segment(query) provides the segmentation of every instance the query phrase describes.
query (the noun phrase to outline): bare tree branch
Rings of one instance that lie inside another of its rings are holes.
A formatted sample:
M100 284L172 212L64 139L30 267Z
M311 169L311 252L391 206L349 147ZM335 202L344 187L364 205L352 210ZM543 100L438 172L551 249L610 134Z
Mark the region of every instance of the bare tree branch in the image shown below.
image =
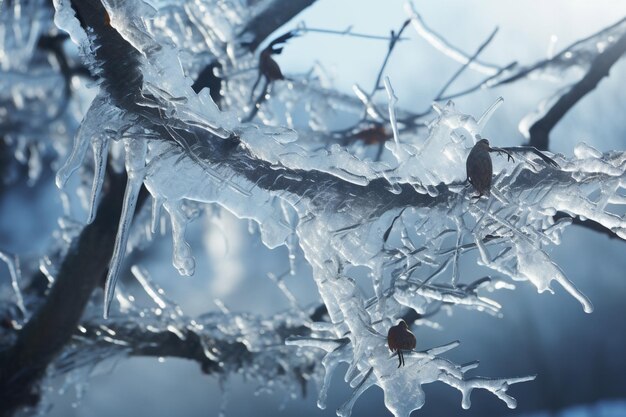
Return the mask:
M534 123L529 130L530 136L530 144L541 150L547 150L549 142L549 135L551 131L572 107L587 94L596 88L601 79L608 76L610 69L626 51L626 32L613 44L595 58L592 63L586 75L570 89L567 93L563 94L541 119Z
M474 62L485 48L489 45L495 36L498 30L498 27L496 27L483 43L479 47L473 55L469 58L468 62L460 67L449 80L442 88L433 101L439 101L453 82L464 72L464 70L470 66L472 62Z
M392 31L387 52L377 75L375 83L371 93L370 94L370 99L376 91L383 89L381 82L382 76L391 55L396 45L402 34L410 22L410 19L405 20L396 34L394 31Z
M250 50L254 51L268 36L281 26L297 15L305 9L313 4L316 0L275 0L273 3L256 16L249 21L239 35L244 35L248 33L253 35L251 42L246 42L249 46Z
M101 200L95 220L84 228L80 235L72 245L61 266L55 281L43 304L20 331L16 342L12 347L0 354L0 402L3 406L1 415L10 415L16 408L26 404L35 404L38 400L38 394L33 391L34 386L50 363L70 339L78 324L84 309L94 288L101 284L112 254L117 225L119 220L125 181L125 175L112 175L108 189Z
M475 85L458 92L442 97L441 100L446 100L453 99L470 94L483 88L492 88L511 83L522 79L537 71L543 70L544 71L551 67L555 67L566 68L578 64L582 60L587 59L588 54L584 47L586 43L606 37L626 23L626 17L613 24L583 39L577 41L569 45L556 55L550 58L541 60L527 67L521 67L514 71L511 71L517 67L517 62L513 62L505 67L501 68L494 74L487 77Z
M224 363L235 369L246 368L257 356L269 354L266 352L251 352L243 342L216 338L209 339L187 327L182 327L177 330L178 334L167 329L157 330L153 329L147 330L129 316L128 320L117 320L113 323L81 323L83 332L75 340L74 350L79 350L85 347L81 341L100 344L112 345L97 334L103 331L101 326L105 325L115 336L110 339L123 351L132 356L181 358L194 361L200 365L204 373L211 374L223 371ZM286 323L280 328L276 330L276 337L283 341L290 336L306 336L310 334L310 330L303 326L294 326ZM284 369L284 365L287 361L276 360L274 365L286 374L290 369ZM210 349L213 353L213 358L208 357L205 349ZM282 344L275 345L290 350Z

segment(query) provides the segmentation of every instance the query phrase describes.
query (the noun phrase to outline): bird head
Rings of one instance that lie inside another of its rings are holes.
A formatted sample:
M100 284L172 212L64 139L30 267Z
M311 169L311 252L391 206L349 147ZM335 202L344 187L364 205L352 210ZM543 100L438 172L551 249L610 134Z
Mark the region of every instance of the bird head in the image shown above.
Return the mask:
M483 138L484 139L480 139L476 144L476 146L480 146L482 147L489 148L490 146L490 144L488 140Z

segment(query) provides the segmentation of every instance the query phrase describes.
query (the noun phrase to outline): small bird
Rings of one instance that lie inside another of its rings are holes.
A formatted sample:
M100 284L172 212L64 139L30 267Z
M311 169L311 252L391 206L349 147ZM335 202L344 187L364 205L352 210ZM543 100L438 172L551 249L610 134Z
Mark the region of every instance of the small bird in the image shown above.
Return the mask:
M408 328L407 323L401 319L397 325L390 328L388 332L388 344L389 348L392 352L397 351L399 360L398 368L405 364L404 360L403 351L408 351L413 350L416 346L416 337Z
M270 82L278 80L284 80L284 76L277 62L273 59L271 55L275 52L271 49L264 49L261 53L259 59L259 74L263 76Z
M471 150L466 161L466 168L467 178L470 183L476 190L480 194L475 198L479 198L484 195L489 197L492 180L493 169L490 152L494 152L503 153L507 155L508 160L513 160L511 153L501 148L491 148L488 139L480 139Z
M271 55L277 55L282 53L285 43L290 39L298 35L295 31L290 31L275 39L265 48L261 52L259 56L258 73L257 77L250 91L250 101L254 103L250 112L242 121L247 122L251 121L256 115L261 105L265 100L271 86L275 81L284 80L286 79L283 74L279 65ZM264 80L261 91L257 99L253 102L254 96L261 79ZM250 45L248 42L241 45Z

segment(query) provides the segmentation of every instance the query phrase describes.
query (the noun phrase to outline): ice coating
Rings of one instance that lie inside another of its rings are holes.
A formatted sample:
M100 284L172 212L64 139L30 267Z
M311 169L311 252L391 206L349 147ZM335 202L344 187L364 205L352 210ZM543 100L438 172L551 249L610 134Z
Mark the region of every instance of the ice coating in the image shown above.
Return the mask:
M161 320L155 309L151 327L183 337L191 332L202 338L207 358L230 370L219 343L240 343L250 353L264 378L278 378L269 371L272 353L284 353L288 367L321 362L319 406L325 407L330 380L340 363L349 363L345 378L355 391L337 413L346 417L361 394L375 384L384 390L386 407L396 416L407 416L425 403L422 385L439 380L462 392L462 407L469 407L472 389L486 389L512 408L516 402L505 392L510 384L528 381L534 377L492 379L464 376L468 369L440 356L458 343L406 355L407 366L398 371L384 340L387 328L411 309L423 314L436 305L459 306L499 315L500 305L481 293L487 289L511 288L510 280L528 281L543 293L555 280L590 312L593 306L549 257L548 247L558 244L569 220L554 220L557 212L592 219L624 238L624 220L613 205L624 205L625 153L603 154L583 144L575 148L573 158L554 156L561 168L549 167L537 158L516 157L514 163L493 154L495 174L491 198L473 199L471 188L465 185L465 158L493 112L502 102L501 98L480 117L465 114L451 102L435 106L436 115L427 118L428 129L399 131L403 110L395 108L395 95L389 79L384 79L388 95L387 107L395 142L386 145L393 152L380 162L372 162L338 143L322 143L317 139L330 129L323 117L338 108L363 110L362 101L377 119L386 120L385 108L358 89L360 99L328 94L309 80L277 83L254 123L240 123L248 103L254 60L231 39L244 22L230 16L219 23L197 1L140 12L147 5L106 1L112 24L141 55L141 69L144 80L139 109L116 109L106 96L99 96L84 119L76 139L76 150L58 176L60 184L81 165L90 143L94 150L96 171L90 200L92 208L100 187L106 146L120 140L124 142L128 181L113 259L107 280L105 306L115 299L131 315L134 307L123 291L113 297L119 266L123 258L138 191L143 183L154 198L150 229L154 232L164 206L173 228L173 264L182 275L193 274L194 260L184 236L189 217L183 209L184 202L216 203L240 217L258 223L263 241L268 247L299 245L313 270L318 290L331 322L312 326L300 311L294 323L310 329L309 337L285 341L275 335L289 321L282 316L269 320L235 314L209 315L195 319ZM207 88L195 95L188 75L194 64L183 54L196 48L219 57L226 73L233 75L224 112L212 101ZM499 275L469 283L459 269L459 258L469 258ZM61 2L57 2L58 25L75 32L74 40L89 42ZM351 271L358 266L369 270L374 297L366 297L356 285ZM139 269L132 270L161 313L169 305ZM193 23L193 42L158 21L177 17ZM308 110L300 125L290 111L296 102ZM111 321L126 330L133 328L112 308ZM274 107L288 102L285 119ZM103 119L107 120L107 137L98 132ZM123 339L109 336L111 345L124 346ZM136 120L135 129L128 130L128 120Z
M476 60L470 60L470 57L455 47L451 45L443 38L426 26L422 18L416 10L415 6L412 2L407 1L404 6L406 13L411 18L411 23L416 32L430 44L442 53L452 59L462 64L468 64L469 68L488 75L494 75L498 73L499 68L495 65L483 63Z

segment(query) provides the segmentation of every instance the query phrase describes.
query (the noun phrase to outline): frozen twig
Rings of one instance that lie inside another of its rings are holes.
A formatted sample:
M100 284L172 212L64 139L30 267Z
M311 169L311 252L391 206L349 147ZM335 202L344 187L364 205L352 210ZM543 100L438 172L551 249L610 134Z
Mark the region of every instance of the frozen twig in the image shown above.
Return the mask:
M450 86L463 72L467 68L476 60L481 53L491 42L495 36L498 30L497 26L488 37L479 47L476 51L469 59L466 64L463 64L453 75L446 83L439 92L433 101L438 101L442 99L442 97Z
M535 73L548 71L550 68L565 69L576 66L589 64L589 48L595 51L591 53L596 56L600 53L597 48L597 44L606 42L611 37L619 36L626 31L626 18L622 18L617 22L583 39L578 40L566 47L557 54L547 59L541 60L531 65L524 67L518 67L517 62L513 62L487 77L475 85L455 93L444 96L440 100L449 100L467 95L484 88L492 88L514 82L530 76Z
M397 32L391 31L391 35L389 39L389 44L388 49L380 69L379 69L374 86L370 94L370 98L379 90L383 88L381 85L381 80L385 69L391 55L397 43L400 39L402 34L410 22L410 19L405 20Z
M405 9L410 18L412 24L418 34L434 47L445 55L458 62L464 65L468 65L470 69L492 76L501 70L498 66L481 62L477 60L472 60L470 56L448 42L443 37L427 27L421 16L417 12L414 5L410 2L405 3Z
M375 40L379 40L390 41L388 36L375 35L363 33L353 32L351 25L343 31L330 29L313 28L306 26L305 22L300 22L294 31L298 34L315 33L327 34L344 36L367 39ZM408 38L399 38L398 40L402 41Z

